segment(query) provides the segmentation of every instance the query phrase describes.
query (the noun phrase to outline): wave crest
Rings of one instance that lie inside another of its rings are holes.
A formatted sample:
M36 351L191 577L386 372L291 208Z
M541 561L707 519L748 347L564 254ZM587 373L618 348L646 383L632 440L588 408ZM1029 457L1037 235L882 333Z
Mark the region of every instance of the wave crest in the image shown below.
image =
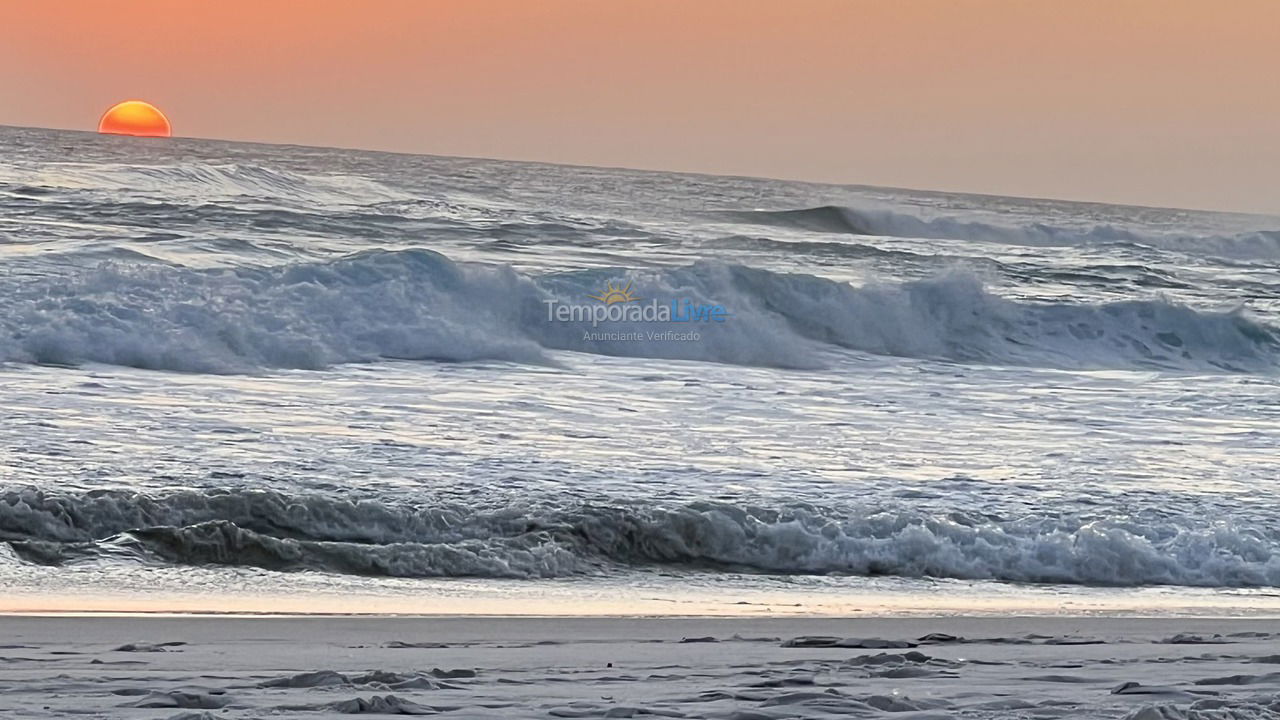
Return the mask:
M1249 587L1280 587L1280 539L1230 524L1171 519L1142 523L1124 518L1094 519L1058 514L1005 518L960 513L932 514L905 507L748 506L709 502L656 506L607 501L561 505L534 502L486 509L452 504L344 500L320 495L286 495L269 491L181 491L152 495L127 490L58 495L22 487L0 494L0 534L25 561L58 564L125 553L147 561L194 565L208 564L405 577L562 577L649 566L789 574L927 577L1118 586L1171 585Z
M827 205L791 210L766 210L724 213L730 220L748 224L824 233L838 233L873 236L970 241L1034 247L1112 245L1126 245L1157 248L1196 256L1208 256L1238 260L1280 260L1280 230L1258 230L1226 235L1191 235L1176 232L1140 231L1109 224L1084 225L1069 227L1036 222L1022 224L994 221L990 216L972 217L918 215L894 210Z
M332 261L259 268L209 269L111 264L36 278L13 276L0 278L0 290L10 302L0 322L0 361L64 364L98 362L143 368L222 373L250 372L266 368L318 369L336 364L387 359L476 360L551 363L547 350L786 367L820 367L833 347L881 355L965 362L1070 368L1129 368L1272 372L1280 359L1277 331L1238 312L1206 312L1157 299L1099 304L1014 302L989 293L974 276L954 272L923 281L855 286L818 277L704 262L685 267L638 270L618 268L529 275L501 264L457 263L433 251L368 251ZM585 337L587 325L549 320L546 302L587 303L610 282L630 282L640 297L724 305L733 315L722 323L604 322L595 330L639 334L636 338ZM646 335L669 330L698 331L697 341L671 341Z

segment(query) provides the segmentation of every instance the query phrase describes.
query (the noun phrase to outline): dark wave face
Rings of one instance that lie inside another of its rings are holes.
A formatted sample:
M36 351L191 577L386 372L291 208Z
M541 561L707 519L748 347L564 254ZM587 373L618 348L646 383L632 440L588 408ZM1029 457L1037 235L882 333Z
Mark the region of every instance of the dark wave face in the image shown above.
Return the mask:
M531 578L589 576L631 568L724 569L747 572L826 575L886 575L1094 585L1280 586L1280 537L1243 529L1228 531L1184 518L1146 527L1131 522L1090 520L1069 516L1032 516L1006 519L960 513L932 514L903 507L746 506L712 502L665 506L630 504L515 505L482 510L455 503L424 505L342 500L320 496L285 496L268 491L176 492L153 496L127 492L58 496L30 490L0 495L4 535L21 559L54 566L121 554L144 561L192 565L248 566L283 571L312 570L373 576Z

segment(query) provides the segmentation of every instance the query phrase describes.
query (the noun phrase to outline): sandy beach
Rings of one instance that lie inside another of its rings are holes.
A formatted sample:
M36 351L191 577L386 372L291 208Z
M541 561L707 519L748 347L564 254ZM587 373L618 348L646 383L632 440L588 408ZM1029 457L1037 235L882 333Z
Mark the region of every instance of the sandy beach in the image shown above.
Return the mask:
M1266 718L1280 716L1280 622L1268 619L1004 618L679 618L8 616L0 619L0 717L201 720L217 718L333 718L351 715L438 715L451 718L649 717L764 719L851 717L940 718Z

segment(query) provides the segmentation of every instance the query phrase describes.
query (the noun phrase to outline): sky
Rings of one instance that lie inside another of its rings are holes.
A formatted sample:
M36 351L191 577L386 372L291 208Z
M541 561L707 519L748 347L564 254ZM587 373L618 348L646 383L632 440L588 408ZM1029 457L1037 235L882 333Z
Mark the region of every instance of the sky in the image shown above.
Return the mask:
M168 114L176 135L793 179L1156 205L1280 213L1280 0L643 0L110 0L0 0L0 124L93 130L104 110L122 99L144 98Z

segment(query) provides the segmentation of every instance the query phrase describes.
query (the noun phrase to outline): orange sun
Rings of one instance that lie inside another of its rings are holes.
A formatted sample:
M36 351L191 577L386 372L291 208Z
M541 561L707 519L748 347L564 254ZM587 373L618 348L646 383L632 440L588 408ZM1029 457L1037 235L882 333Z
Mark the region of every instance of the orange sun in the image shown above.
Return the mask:
M98 133L116 134L151 137L171 137L171 126L168 119L159 109L148 103L138 100L127 100L112 107L102 116L98 129Z

